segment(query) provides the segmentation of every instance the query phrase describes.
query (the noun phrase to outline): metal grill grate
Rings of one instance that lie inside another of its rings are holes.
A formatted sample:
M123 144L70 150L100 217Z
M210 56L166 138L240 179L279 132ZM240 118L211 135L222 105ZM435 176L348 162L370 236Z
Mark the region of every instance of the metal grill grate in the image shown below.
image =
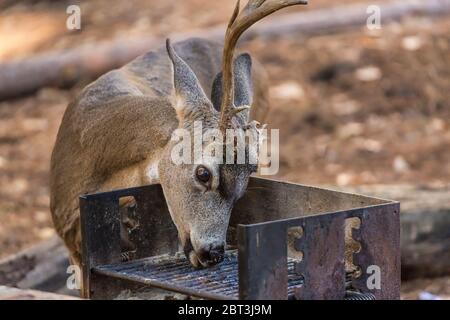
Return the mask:
M123 279L189 295L210 299L239 299L237 251L227 251L223 262L215 266L205 269L194 269L183 255L153 257L117 264L105 265L94 268L95 273L106 275L111 277ZM294 273L294 260L288 259L288 295L293 296L295 288L303 283L303 277Z

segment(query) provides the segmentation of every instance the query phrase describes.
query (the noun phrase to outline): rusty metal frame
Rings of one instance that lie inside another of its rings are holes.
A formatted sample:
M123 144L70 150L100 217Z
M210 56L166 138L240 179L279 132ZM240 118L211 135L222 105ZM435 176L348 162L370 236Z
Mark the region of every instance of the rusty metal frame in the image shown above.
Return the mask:
M168 253L175 253L178 248L178 241L176 228L172 222L160 185L151 185L146 186L81 196L80 201L80 210L82 242L83 297L110 297L123 286L116 286L112 285L113 279L104 280L102 276L97 275L92 272L93 268L99 265L122 262L121 253L119 199L123 197L133 196L137 204L138 227L133 233L132 238L138 246L134 257L136 259Z
M400 241L399 202L385 200L260 178L251 178L248 191L234 209L230 224L230 239L235 239L238 250L239 299L287 299L287 267L288 251L287 238L290 228L300 227L304 234L294 242L294 249L304 256L296 265L296 272L303 277L304 283L295 290L295 299L344 299L346 292L346 274L344 264L345 234L345 219L357 217L361 222L359 229L353 230L353 238L361 244L361 250L354 254L354 262L361 270L360 276L352 281L352 290L381 299L399 299L400 289ZM113 274L104 274L93 272L94 268L107 264L121 263L119 207L119 198L132 195L136 199L140 226L132 236L137 246L136 259L177 252L178 244L176 229L171 221L160 185L153 185L84 196L80 197L81 224L83 251L83 288L85 297L104 299L115 297L121 290L138 288L147 285L164 288L164 284L129 281ZM377 266L381 272L381 285L379 289L366 286L371 274L367 272L370 266ZM168 288L167 289L197 295L190 289ZM222 298L211 295L203 298Z
M323 299L340 300L345 298L345 288L346 276L344 264L344 226L345 219L356 217L361 219L361 227L355 233L355 238L361 245L361 249L354 257L355 264L361 268L361 275L353 281L353 288L362 293L372 293L376 299L400 299L400 248L399 203L390 203L371 207L318 215L250 225L240 225L238 231L240 298L245 299L287 299L287 258L286 247L287 229L299 226L303 228L303 236L296 241L295 248L303 253L303 257L296 267L297 272L303 276L304 284L296 290L296 298L300 300L314 300ZM371 273L366 273L370 266L380 267L381 283L380 289L367 287L367 281Z

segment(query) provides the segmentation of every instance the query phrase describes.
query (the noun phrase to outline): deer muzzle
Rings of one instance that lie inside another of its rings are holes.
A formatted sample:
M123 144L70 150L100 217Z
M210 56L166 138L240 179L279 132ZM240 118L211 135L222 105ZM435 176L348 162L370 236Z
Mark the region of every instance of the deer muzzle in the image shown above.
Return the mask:
M224 257L225 249L225 245L223 242L219 242L211 244L206 244L195 250L190 239L188 239L184 245L184 252L186 256L189 260L192 266L199 268L212 266L223 261Z

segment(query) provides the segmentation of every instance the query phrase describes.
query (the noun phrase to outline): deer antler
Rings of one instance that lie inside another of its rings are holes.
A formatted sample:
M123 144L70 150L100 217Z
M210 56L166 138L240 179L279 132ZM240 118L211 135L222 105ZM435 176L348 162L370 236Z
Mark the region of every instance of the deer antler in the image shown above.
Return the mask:
M308 0L250 0L240 13L240 0L238 0L233 14L228 25L225 37L222 66L223 76L222 89L223 95L221 103L221 110L219 122L219 127L223 132L227 129L233 116L240 112L249 108L248 106L234 106L233 60L236 44L242 34L256 22L273 13L283 8L295 5L303 4L307 4Z

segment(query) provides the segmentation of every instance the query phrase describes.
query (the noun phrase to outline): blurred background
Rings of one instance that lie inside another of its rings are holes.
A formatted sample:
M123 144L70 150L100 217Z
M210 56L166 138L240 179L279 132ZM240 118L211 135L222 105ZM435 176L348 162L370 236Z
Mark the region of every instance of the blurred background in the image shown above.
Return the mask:
M276 178L307 184L325 186L402 200L402 225L403 299L415 299L433 294L444 298L450 295L450 1L419 1L311 0L309 5L282 11L270 18L241 42L240 47L262 63L270 77L271 111L266 122L273 128L280 128L280 170ZM139 54L161 46L165 37L183 38L192 34L215 38L221 36L235 4L234 0L213 1L203 0L162 1L146 0L106 1L23 0L19 1L0 0L0 261L54 236L49 209L48 177L50 156L60 122L67 105L83 87L111 68L119 67ZM74 3L81 8L81 30L68 30L66 8ZM366 7L379 4L381 11L381 28L370 30L366 25Z

